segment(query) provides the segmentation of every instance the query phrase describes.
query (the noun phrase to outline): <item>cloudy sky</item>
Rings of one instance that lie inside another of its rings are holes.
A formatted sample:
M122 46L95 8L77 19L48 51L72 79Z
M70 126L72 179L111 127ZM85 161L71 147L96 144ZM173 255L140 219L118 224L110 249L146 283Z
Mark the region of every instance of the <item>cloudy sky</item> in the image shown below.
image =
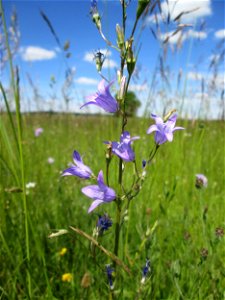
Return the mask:
M221 114L221 108L224 86L224 61L225 21L224 1L196 0L161 1L161 12L156 8L153 14L147 13L145 18L141 20L134 38L135 53L138 57L134 78L130 85L130 89L134 91L142 103L139 114L143 114L146 108L157 113L162 113L163 109L177 108L183 115L194 116L198 115L216 118ZM28 1L3 1L3 5L7 24L10 29L10 16L16 10L18 24L17 35L12 42L13 48L17 39L14 61L19 68L23 110L51 109L58 110L66 110L65 98L70 99L68 107L70 111L80 112L80 105L85 102L85 96L96 91L98 82L102 79L96 71L93 53L100 50L106 57L102 72L104 76L110 80L115 79L120 63L119 51L108 47L96 29L90 17L90 1L42 1L30 0ZM109 1L102 1L98 0L98 9L102 19L103 34L116 46L116 23L121 24L121 6L119 0ZM137 1L131 0L127 10L127 38L131 32L135 18ZM5 63L1 67L1 80L7 90L9 81L9 69ZM51 23L54 33L46 22L45 15ZM89 107L83 111L96 112L95 108ZM65 45L69 46L68 50L63 49ZM179 22L175 20L180 15ZM4 51L2 56L4 62Z

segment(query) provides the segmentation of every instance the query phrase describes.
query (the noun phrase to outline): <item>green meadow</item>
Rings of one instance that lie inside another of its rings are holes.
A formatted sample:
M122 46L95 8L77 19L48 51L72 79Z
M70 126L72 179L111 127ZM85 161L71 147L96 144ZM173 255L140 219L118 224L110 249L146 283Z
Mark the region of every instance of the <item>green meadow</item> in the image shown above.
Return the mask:
M114 290L110 291L104 265L112 263L110 256L91 244L90 240L72 230L70 226L77 228L92 236L99 214L108 213L114 223L98 242L109 251L113 253L116 207L114 202L100 206L90 214L86 213L92 201L81 193L81 188L92 183L73 176L62 177L61 173L72 161L73 150L79 151L87 165L90 166L96 176L101 169L105 173L106 166L105 157L106 146L103 141L119 141L121 129L121 121L118 117L86 116L63 114L32 114L22 115L22 147L24 174L21 174L21 160L8 114L1 114L1 153L0 220L0 299L119 299L222 300L225 296L225 247L224 232L225 228L224 187L224 121L190 121L177 119L177 126L183 126L186 130L174 132L174 141L162 144L147 171L146 179L138 196L131 201L129 213L123 220L118 258L130 269L129 273L117 264L117 275L113 278ZM155 122L149 118L128 118L127 130L134 136L139 135L141 139L134 142L138 172L142 172L142 160L147 158L154 145L154 134L146 135L146 129ZM110 186L117 190L119 160L117 156L113 156L109 172ZM124 189L129 189L134 173L134 163L124 163ZM208 187L200 189L195 188L195 175L201 173L208 177ZM142 272L147 257L151 262L151 269L144 284L141 284ZM56 233L63 228L69 233L49 238L52 233ZM44 131L40 136L35 137L34 130L41 126ZM32 187L21 186L21 177L24 176L24 184L35 183ZM47 160L50 156L55 160L51 165Z

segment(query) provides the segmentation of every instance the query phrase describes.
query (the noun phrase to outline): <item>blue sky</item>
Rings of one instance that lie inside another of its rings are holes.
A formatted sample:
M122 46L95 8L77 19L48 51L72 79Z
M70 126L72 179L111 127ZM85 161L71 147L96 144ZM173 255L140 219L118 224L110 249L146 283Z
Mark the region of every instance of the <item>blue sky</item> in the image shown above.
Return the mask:
M223 54L225 33L224 1L198 0L200 1L185 0L171 1L161 1L162 13L156 10L154 15L146 15L145 19L141 20L136 32L134 42L136 53L138 52L138 58L136 73L130 87L135 92L142 103L139 115L143 113L146 107L151 111L162 113L163 108L168 109L175 108L182 109L182 114L190 117L201 115L216 118L221 111L221 93L224 87L224 58ZM99 49L107 53L103 71L104 76L111 80L116 78L116 72L120 65L119 54L115 49L107 47L90 18L90 1L33 1L2 1L8 27L10 23L10 16L15 8L18 18L18 26L20 33L19 47L14 58L15 64L19 66L20 74L22 102L23 110L49 109L60 110L66 109L62 94L62 90L65 80L65 72L69 67L73 72L73 78L69 93L71 98L69 105L70 111L80 112L79 106L85 102L85 96L96 91L98 83L101 79L96 70L92 54ZM121 6L119 0L109 1L102 1L98 0L98 9L102 19L102 26L104 34L112 43L116 45L116 35L115 27L117 23L121 25ZM41 9L51 22L62 45L69 39L71 58L65 58L65 52L59 49L55 39L40 14ZM131 0L127 10L127 30L128 36L132 28L136 13L137 1ZM181 24L192 25L185 28L172 37L172 33L177 29L177 22L166 23L169 11L172 20L183 11L192 11L181 18ZM5 65L1 73L1 79L6 88L8 87L9 70ZM31 81L40 95L40 99L35 102ZM160 57L163 57L164 80L160 71ZM96 108L90 106L83 112L97 112ZM212 69L208 68L213 59L216 63ZM51 79L54 75L55 80L50 88ZM153 36L151 29L156 33L157 39ZM181 79L178 87L177 81L179 75ZM165 38L169 41L164 44ZM155 14L158 21L157 27Z

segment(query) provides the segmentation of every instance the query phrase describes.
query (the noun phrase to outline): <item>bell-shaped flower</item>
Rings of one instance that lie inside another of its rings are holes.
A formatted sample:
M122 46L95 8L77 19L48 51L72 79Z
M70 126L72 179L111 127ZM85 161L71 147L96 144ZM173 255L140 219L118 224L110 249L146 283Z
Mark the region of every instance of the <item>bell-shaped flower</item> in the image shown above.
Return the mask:
M92 212L95 208L102 204L107 203L112 201L116 198L116 194L114 190L106 185L105 185L103 177L103 173L104 172L100 171L97 179L98 185L92 185L82 188L82 193L86 195L88 197L94 200L88 210L88 213Z
M177 114L175 114L169 118L165 123L161 118L154 114L151 114L151 116L155 121L156 124L150 126L147 131L147 134L152 134L150 133L155 132L155 141L157 145L160 145L168 141L171 142L173 139L173 132L177 130L181 130L185 128L181 127L175 127L177 116Z
M110 87L113 83L115 81L110 82L106 87L105 84L105 80L103 80L99 83L98 87L98 91L94 94L90 95L86 97L89 101L82 105L81 108L82 108L87 105L93 104L103 109L107 112L111 113L115 113L119 108L118 104L115 98L111 95L110 91Z
M140 138L139 136L132 137L131 139L130 134L128 131L124 131L121 135L120 140L120 142L115 142L115 141L111 143L112 150L112 154L113 153L122 159L127 162L134 161L135 157L135 154L131 146L132 142ZM106 142L104 143L108 144L111 142Z
M73 158L75 165L71 164L73 165L69 168L63 171L62 176L68 176L72 175L73 176L77 176L81 178L88 179L92 176L93 173L89 167L84 164L80 155L77 151L74 151L73 156Z

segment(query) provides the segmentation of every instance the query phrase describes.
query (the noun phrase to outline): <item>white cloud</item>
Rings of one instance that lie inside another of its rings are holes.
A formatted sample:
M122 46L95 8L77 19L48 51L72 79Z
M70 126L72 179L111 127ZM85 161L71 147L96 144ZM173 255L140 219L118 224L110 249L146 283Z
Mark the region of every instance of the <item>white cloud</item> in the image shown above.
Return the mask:
M164 41L168 39L168 42L171 44L175 44L179 42L183 42L188 39L190 39L190 38L203 40L203 39L207 38L207 34L205 32L201 31L195 31L191 29L185 32L180 31L174 35L173 36L173 31L163 34L161 34L160 38L163 42ZM168 38L169 36L169 40Z
M196 92L193 96L193 98L200 99L205 98L203 99L208 99L209 97L208 93Z
M202 31L198 31L190 30L186 33L188 39L189 38L193 38L202 40L203 39L207 38L207 34L204 32Z
M225 29L221 29L221 30L216 31L214 34L217 39L224 39L225 37Z
M86 77L80 77L77 79L75 79L75 82L79 84L88 85L97 85L99 81L95 79Z
M132 86L132 84L129 86L129 90L135 92L139 92L146 91L148 89L148 85L146 84L138 85L140 84L133 84Z
M169 1L164 1L161 5L163 16L167 16L169 12L172 20L173 19L180 15L183 12L187 12L191 11L191 12L187 14L183 14L181 17L181 21L186 23L191 22L189 23L194 23L198 18L202 18L208 16L212 14L211 4L211 0L195 0L197 1L189 0L176 0L178 1L171 0L167 0Z
M187 75L187 79L197 81L199 81L203 79L203 74L195 72L188 72Z
M109 68L113 68L117 67L117 62L113 60L106 58L103 65L103 69L106 68L104 69Z
M192 72L188 72L187 75L187 79L194 81L200 81L203 79L204 79L206 86L213 86L218 89L224 89L225 81L224 74L222 73L213 74L213 73L208 74L204 73Z
M52 50L48 50L40 47L30 46L22 48L21 49L21 56L24 61L35 61L48 60L52 59L56 57L56 52Z

